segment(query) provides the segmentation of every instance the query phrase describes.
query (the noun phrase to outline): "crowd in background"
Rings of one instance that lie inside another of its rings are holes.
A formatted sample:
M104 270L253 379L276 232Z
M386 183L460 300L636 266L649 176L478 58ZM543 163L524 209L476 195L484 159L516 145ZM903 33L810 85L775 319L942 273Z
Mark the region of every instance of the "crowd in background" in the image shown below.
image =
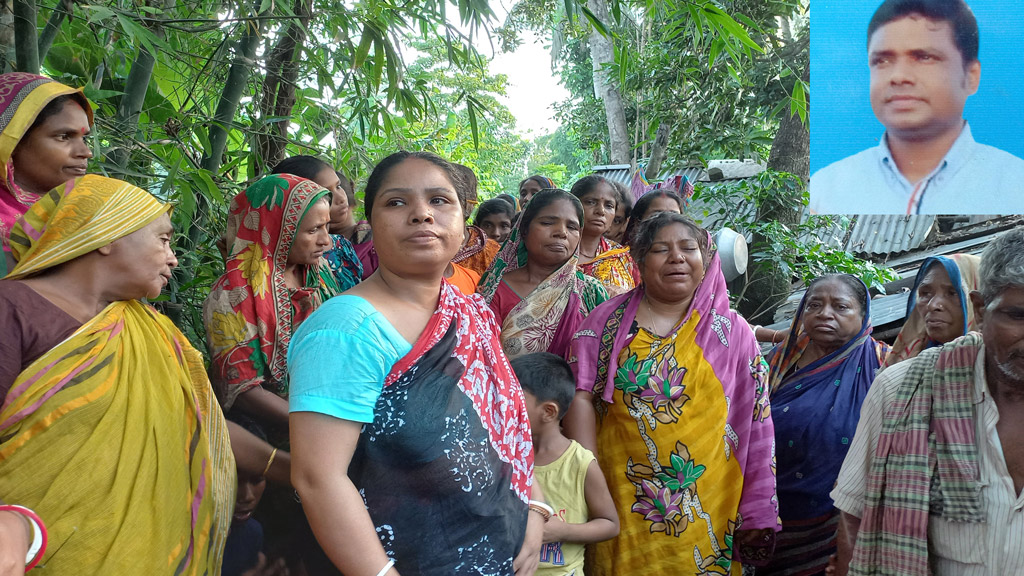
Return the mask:
M892 346L872 338L869 288L854 275L825 275L808 284L790 328L765 357L747 320L732 310L713 235L685 215L688 194L675 186L633 190L594 173L562 189L541 174L524 179L517 190L480 203L473 170L427 152L397 152L381 160L363 184L363 220L356 221L356 183L317 156L290 157L232 199L221 245L226 265L203 306L209 364L170 320L143 301L159 296L176 267L169 205L130 183L87 173L92 110L80 92L43 77L4 73L0 121L0 213L6 276L0 283L0 504L0 576L38 566L55 574L329 574L620 575L647 571L668 574L1010 574L1022 571L1024 455L1024 408L1024 230L1007 231L982 254L926 259L915 280L903 329Z

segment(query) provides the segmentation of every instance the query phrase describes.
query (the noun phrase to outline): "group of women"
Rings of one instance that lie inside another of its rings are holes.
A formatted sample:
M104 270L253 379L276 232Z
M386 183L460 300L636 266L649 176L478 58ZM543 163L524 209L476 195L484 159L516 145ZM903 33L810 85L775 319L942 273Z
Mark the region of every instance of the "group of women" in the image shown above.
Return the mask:
M824 276L809 285L787 338L764 359L748 323L733 311L712 237L683 214L681 197L669 190L654 190L637 199L601 175L586 176L565 192L541 175L522 181L518 198L502 196L477 205L473 172L426 152L399 152L380 161L365 183L365 221L355 221L353 183L315 156L292 157L232 199L224 239L226 270L211 291L204 308L210 367L170 321L140 300L158 296L176 267L168 205L124 182L85 173L91 110L81 93L39 76L0 74L6 108L0 119L0 221L9 271L0 284L0 500L0 548L0 574L19 556L55 572L219 574L235 501L235 478L268 478L279 486L266 508L285 517L275 533L300 548L288 561L299 573L529 575L536 569L545 518L535 512L544 495L532 475L533 450L524 398L507 359L542 350L567 358L577 380L577 394L563 423L566 434L595 452L615 501L622 531L616 538L590 547L587 574L660 573L736 574L753 565L759 574L820 574L834 548L836 515L828 496L857 422L859 407L876 371L973 328L966 294L976 283L977 258L961 255L925 261L908 305L908 321L892 350L871 338L870 295L862 282L848 275ZM40 548L35 528L45 528L48 544Z

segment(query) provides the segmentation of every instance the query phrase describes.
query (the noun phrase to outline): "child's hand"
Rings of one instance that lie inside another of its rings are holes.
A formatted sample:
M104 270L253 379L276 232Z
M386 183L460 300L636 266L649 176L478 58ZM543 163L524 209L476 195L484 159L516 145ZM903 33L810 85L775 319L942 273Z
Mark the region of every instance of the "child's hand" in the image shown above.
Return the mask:
M556 515L554 515L544 524L543 541L545 543L565 541L567 536L567 523L562 520Z

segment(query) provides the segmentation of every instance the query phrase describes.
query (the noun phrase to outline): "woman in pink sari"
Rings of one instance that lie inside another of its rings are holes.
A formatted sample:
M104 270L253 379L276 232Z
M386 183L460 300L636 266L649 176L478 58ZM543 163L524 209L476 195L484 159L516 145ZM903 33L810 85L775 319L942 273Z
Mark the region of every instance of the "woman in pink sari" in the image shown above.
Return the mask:
M595 453L613 496L621 525L617 538L594 545L587 567L588 576L646 573L657 574L742 574L741 564L763 565L772 553L779 522L775 483L774 436L767 390L767 368L748 324L731 309L720 263L707 233L680 214L662 213L642 224L630 248L643 278L642 285L597 307L586 320L571 345L569 362L577 378L577 393L563 422L567 434Z
M9 235L16 221L39 198L54 188L86 173L88 161L92 156L86 140L93 122L92 109L80 91L38 75L15 72L0 75L0 240L3 250L0 260L0 277L5 276L13 264L10 254Z
M537 193L527 206L494 263L482 279L478 291L490 305L502 327L501 338L503 349L510 358L534 352L546 351L564 357L571 339L587 314L608 297L599 281L577 270L577 255L583 221L583 206L577 198L563 190L549 189Z

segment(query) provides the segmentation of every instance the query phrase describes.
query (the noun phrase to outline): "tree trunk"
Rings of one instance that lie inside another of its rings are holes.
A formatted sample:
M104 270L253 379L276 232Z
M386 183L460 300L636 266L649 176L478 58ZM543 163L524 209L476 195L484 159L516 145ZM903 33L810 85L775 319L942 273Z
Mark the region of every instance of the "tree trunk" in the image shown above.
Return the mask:
M65 18L70 14L73 9L73 3L69 0L58 0L48 21L42 32L39 36L38 45L38 59L41 63L45 61L45 58Z
M597 28L592 26L589 38L596 98L603 101L609 133L610 148L609 153L610 164L629 164L631 156L629 136L622 96L619 87L615 85L610 73L602 64L614 62L614 47L611 38L603 36ZM608 9L606 0L587 0L587 6L600 21L606 24L610 23Z
M750 266L753 271L750 275L743 299L739 305L740 311L754 322L771 323L775 309L782 303L791 291L791 279L777 266L761 268ZM809 136L808 127L802 123L798 115L785 114L781 121L769 155L768 169L793 173L806 184L809 180ZM787 225L799 224L802 214L800 198L804 189L798 187L792 197L778 197L776 202L764 204L758 207L757 217L758 221L777 221ZM757 247L771 241L759 235L754 235L751 253L759 251ZM809 70L804 70L803 81L809 81Z
M145 46L140 44L138 54L132 65L125 83L125 89L120 101L113 125L113 136L118 145L112 148L110 156L111 163L123 172L128 166L138 133L138 124L141 112L156 63L155 57ZM161 6L155 2L150 3L164 10L171 10L174 6L174 0L163 0ZM157 23L149 26L153 33L160 38L164 37L163 27Z
M109 157L110 163L115 167L115 171L123 171L127 168L136 139L139 118L155 65L155 58L146 47L140 46L139 51L126 79L124 93L121 98L119 106L113 122L113 139L116 143L110 150Z
M657 179L661 171L662 165L667 156L667 149L672 130L672 126L670 122L662 121L659 125L653 145L651 155L645 171L646 178L650 181Z
M235 55L227 76L214 116L209 125L208 137L209 147L201 163L202 168L216 175L220 167L231 125L255 62L254 58L258 47L261 33L262 19L256 19L242 22L243 34L235 48Z
M201 161L201 168L210 172L212 176L216 176L221 165L229 131L252 70L261 32L262 17L241 22L242 35L235 47L235 54L230 68L213 119L209 122L208 139L208 147ZM203 196L197 195L196 212L178 249L180 265L175 272L180 285L190 286L195 277L194 262L195 247L199 245L200 237L209 220L210 201ZM216 241L215 236L207 239L211 244Z
M15 51L17 71L38 74L40 69L38 47L37 16L36 4L34 0L14 0L13 10L14 16Z
M13 71L15 67L15 46L13 20L13 4L12 0L0 0L0 73Z
M312 0L296 0L293 10L295 15L299 17L298 21L293 20L287 25L287 29L267 56L266 65L267 71L259 103L260 112L263 122L261 130L256 133L256 144L252 161L256 169L256 176L266 172L285 158L290 118L295 102L295 90L300 64L298 56L306 38L306 27L310 21L312 10Z

